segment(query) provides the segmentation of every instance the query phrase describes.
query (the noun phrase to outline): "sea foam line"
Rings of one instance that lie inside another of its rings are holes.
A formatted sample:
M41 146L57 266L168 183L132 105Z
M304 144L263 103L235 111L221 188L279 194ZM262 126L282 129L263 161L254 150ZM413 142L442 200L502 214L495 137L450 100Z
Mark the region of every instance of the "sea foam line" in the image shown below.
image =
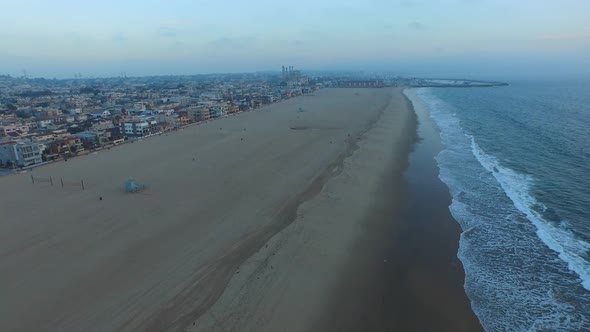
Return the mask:
M486 251L470 237L470 230L475 230L475 234L482 234L492 229L489 240L498 241L503 235L496 232L485 215L480 215L478 211L470 211L470 205L461 198L463 194L478 196L483 193L469 191L474 189L463 183L474 180L465 174L463 169L454 166L466 164L458 159L467 158L478 164L477 173L485 171L486 175L480 174L480 181L487 186L492 186L508 198L508 202L517 212L521 213L512 202L496 178L492 175L493 171L483 166L472 150L474 142L461 126L459 117L455 114L452 106L432 94L430 89L404 90L416 108L421 107L428 111L431 118L440 130L440 138L445 147L436 158L440 170L439 177L447 186L453 198L449 210L463 229L459 244L458 257L462 261L465 272L465 290L470 299L472 309L479 319L484 329L491 331L535 331L539 330L560 331L575 331L590 330L590 324L584 315L586 311L566 301L564 302L554 296L553 287L548 287L548 291L539 293L539 287L530 276L520 276L513 281L509 272L505 273L487 265L489 262L480 260ZM538 235L531 235L538 229L529 221L534 230L530 231L531 240L537 239L539 245L548 247ZM527 179L526 183L532 187L533 178L520 175ZM519 308L525 311L519 313L509 308ZM552 274L548 280L561 277ZM574 279L565 284L573 285L569 282L579 282ZM520 252L526 256L520 258L526 259L527 252ZM552 259L548 264L556 263ZM510 270L509 263L506 267Z
M567 227L566 223L562 222L560 226L553 225L545 220L534 208L536 205L544 210L545 206L529 194L534 179L530 176L518 173L509 168L502 166L496 158L484 152L475 141L474 137L469 135L471 142L472 151L476 158L483 167L493 175L517 209L526 216L529 221L535 226L537 235L545 245L558 254L559 258L567 264L568 268L580 277L582 285L585 289L590 291L590 263L582 256L590 251L590 244L578 238Z

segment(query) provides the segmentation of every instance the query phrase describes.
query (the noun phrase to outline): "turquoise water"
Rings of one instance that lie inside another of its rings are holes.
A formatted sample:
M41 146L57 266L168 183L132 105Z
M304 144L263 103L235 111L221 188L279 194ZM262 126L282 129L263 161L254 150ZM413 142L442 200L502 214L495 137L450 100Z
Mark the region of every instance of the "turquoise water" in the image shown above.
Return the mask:
M440 171L439 177L448 187L453 198L450 211L463 230L458 255L466 269L465 289L475 312L486 331L590 331L590 81L517 81L506 87L459 89L422 88L411 91L426 107L439 129L444 148L436 158Z

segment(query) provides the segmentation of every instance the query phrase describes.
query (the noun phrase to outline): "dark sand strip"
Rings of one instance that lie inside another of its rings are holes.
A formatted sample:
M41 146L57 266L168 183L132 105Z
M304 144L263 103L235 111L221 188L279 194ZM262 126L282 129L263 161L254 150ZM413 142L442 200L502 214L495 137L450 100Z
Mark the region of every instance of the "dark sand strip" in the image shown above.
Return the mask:
M376 200L371 213L367 218L369 222L363 235L359 238L340 280L331 305L312 330L317 331L482 331L479 321L472 311L463 287L464 275L461 263L457 257L460 228L449 212L450 196L446 187L438 178L438 169L434 158L441 148L437 129L423 109L417 109L404 128L415 131L405 136L413 139L412 144L408 144L409 163L390 163L390 172L384 174L376 196L390 199L389 205ZM408 167L405 171L399 169L400 164ZM406 100L407 107L413 109L411 102ZM408 156L400 154L397 158L407 158Z
M406 201L402 210L401 227L396 245L391 248L390 255L395 264L391 265L389 271L395 281L388 290L393 299L395 293L397 298L391 305L397 313L398 318L395 325L405 331L482 331L481 325L471 308L463 287L464 279L463 267L457 256L461 228L448 211L451 199L448 189L438 178L439 169L434 158L442 149L438 130L425 109L417 105L415 109L418 119L418 132L419 140L410 156L409 165L404 177L407 187Z

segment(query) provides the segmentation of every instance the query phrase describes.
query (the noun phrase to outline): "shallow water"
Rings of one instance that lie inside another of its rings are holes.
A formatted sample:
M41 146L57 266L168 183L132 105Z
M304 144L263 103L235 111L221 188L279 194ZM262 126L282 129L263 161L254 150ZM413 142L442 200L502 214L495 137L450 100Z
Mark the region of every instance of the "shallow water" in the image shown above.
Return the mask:
M489 331L590 330L590 159L588 153L590 130L590 82L543 82L524 81L512 83L507 87L463 89L416 89L408 92L413 101L424 105L439 128L443 149L436 157L439 168L439 176L448 187L453 199L449 209L463 230L458 256L463 263L466 275L465 289L484 328Z

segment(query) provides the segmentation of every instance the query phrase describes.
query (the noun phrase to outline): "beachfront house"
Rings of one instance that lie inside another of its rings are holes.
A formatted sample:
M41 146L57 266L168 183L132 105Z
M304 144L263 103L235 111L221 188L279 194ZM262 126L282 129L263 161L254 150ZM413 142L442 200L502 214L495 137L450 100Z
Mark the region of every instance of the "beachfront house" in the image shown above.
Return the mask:
M212 106L209 110L210 112L210 116L213 118L217 118L223 116L225 112L223 106L219 105L214 105L216 106Z
M187 125L189 123L189 119L188 112L184 111L178 111L177 113L178 125L181 126Z
M82 144L85 149L92 149L100 146L101 144L98 133L86 132L81 132L73 135L79 138Z
M32 141L10 141L8 142L0 143L0 166L5 167L23 167L28 166L42 162L42 152L44 148L44 145L38 142Z
M240 109L239 105L233 103L226 106L226 113L228 114L232 114L236 113L240 111Z
M155 132L157 127L157 121L150 119L141 118L137 119L128 119L120 123L120 129L122 134L128 137L142 137L147 136Z
M161 127L174 128L180 127L181 125L179 118L179 116L175 115L171 115L159 114L155 116L156 120Z
M84 147L80 138L76 136L70 136L65 138L55 140L49 143L45 151L44 152L46 160L53 160L62 157L67 157L73 154L77 154L84 151Z
M210 112L209 108L203 107L190 107L186 109L186 111L189 118L189 119L195 122L206 121L210 119Z

